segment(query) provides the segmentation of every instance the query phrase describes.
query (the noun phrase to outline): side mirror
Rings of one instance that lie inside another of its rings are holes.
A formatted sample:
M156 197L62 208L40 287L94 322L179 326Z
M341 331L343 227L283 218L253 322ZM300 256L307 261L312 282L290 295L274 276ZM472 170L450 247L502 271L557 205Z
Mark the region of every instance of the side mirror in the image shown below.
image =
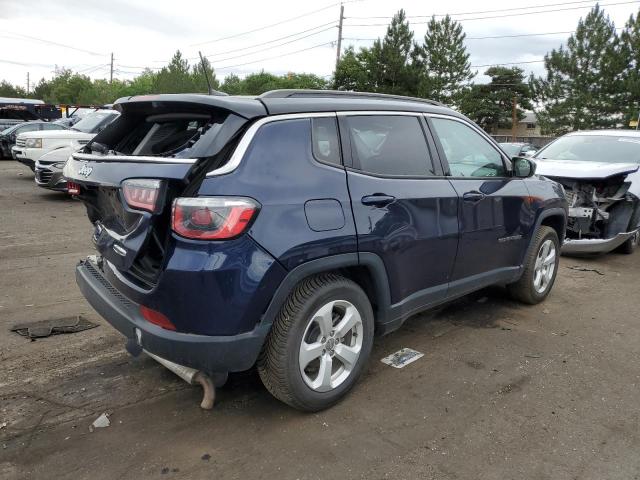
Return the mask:
M513 173L515 177L520 178L527 178L531 177L535 174L536 168L536 163L532 160L528 158L522 157L515 157L512 159L513 165Z

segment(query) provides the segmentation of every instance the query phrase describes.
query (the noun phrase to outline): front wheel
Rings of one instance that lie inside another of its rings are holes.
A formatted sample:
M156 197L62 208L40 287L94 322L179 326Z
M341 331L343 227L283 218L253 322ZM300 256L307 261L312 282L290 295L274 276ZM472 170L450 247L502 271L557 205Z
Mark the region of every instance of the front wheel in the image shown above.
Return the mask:
M515 283L508 285L509 292L513 298L527 304L537 304L544 300L549 294L557 276L560 253L560 245L557 234L554 229L546 226L540 226L536 233L524 266L524 270L520 279Z
M258 371L265 386L275 397L295 408L305 411L318 411L329 407L341 400L357 381L368 359L372 347L374 324L372 308L366 294L356 283L341 276L330 274L320 274L304 280L291 293L277 317L258 361Z

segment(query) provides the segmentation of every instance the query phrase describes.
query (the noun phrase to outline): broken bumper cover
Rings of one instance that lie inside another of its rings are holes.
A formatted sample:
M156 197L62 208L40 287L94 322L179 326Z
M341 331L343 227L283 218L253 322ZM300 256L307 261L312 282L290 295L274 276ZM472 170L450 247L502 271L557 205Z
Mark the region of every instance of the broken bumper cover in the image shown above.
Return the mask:
M271 325L258 325L253 331L231 336L212 336L181 333L167 330L147 322L140 313L139 306L131 301L112 286L92 261L86 260L80 262L76 268L76 280L82 293L96 311L129 340L137 342L143 349L172 362L209 373L245 371L252 367L256 360Z
M620 233L613 237L608 239L591 239L569 240L565 240L562 249L562 254L588 254L607 253L613 251L630 238L637 234L638 230L628 232Z

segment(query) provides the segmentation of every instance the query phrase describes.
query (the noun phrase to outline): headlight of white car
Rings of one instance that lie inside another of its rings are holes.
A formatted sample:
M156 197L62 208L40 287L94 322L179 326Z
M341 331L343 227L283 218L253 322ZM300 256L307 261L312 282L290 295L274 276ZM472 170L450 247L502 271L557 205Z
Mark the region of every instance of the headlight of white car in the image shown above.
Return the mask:
M38 138L30 138L26 140L26 145L25 143L26 148L42 148L42 139Z

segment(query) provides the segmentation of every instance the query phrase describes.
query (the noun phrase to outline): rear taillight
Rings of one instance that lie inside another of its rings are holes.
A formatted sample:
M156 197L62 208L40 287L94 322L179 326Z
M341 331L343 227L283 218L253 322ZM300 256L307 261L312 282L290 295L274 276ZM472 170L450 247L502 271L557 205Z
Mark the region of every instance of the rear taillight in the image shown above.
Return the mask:
M172 210L172 229L178 234L186 238L206 240L220 240L234 238L243 233L257 214L259 206L254 200L241 197L199 197L197 198L178 198L174 200Z
M153 179L129 179L122 182L122 189L126 203L130 208L154 212L156 209L162 184L161 180Z
M67 192L71 195L79 195L80 193L80 185L76 183L72 182L67 182Z

